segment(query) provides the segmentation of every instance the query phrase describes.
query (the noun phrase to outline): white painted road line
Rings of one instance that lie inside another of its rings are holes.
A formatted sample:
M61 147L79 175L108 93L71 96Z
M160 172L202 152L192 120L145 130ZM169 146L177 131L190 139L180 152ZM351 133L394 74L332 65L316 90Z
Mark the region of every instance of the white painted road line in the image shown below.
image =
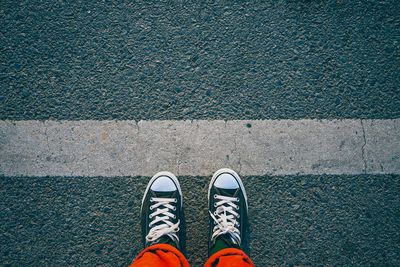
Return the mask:
M380 174L385 173L400 174L400 119L390 120L349 120L313 120L209 121L204 120L192 121L37 121L0 121L0 174L6 176L104 176L109 177L122 176L153 175L156 171L169 170L178 175L209 175L221 167L230 167L245 175L342 174Z

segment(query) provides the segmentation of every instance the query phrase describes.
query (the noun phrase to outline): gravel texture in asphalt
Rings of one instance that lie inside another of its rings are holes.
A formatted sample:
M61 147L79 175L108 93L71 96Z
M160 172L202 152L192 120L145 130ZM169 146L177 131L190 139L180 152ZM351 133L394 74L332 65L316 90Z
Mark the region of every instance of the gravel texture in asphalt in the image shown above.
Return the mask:
M319 176L286 176L270 177L264 176L242 177L249 197L250 219L252 231L251 256L257 266L276 265L301 266L400 266L400 176L383 175L335 176ZM142 195L149 177L105 178L59 177L37 178L14 178L0 177L0 256L3 266L126 266L141 249L139 217ZM210 177L179 177L184 195L187 229L187 249L192 267L202 266L207 256L207 188Z
M24 120L29 119L266 119L290 118L400 118L399 62L400 34L400 0L375 1L266 1L254 3L240 1L235 3L208 2L204 3L118 2L88 1L84 2L40 1L7 1L1 3L0 20L0 119Z

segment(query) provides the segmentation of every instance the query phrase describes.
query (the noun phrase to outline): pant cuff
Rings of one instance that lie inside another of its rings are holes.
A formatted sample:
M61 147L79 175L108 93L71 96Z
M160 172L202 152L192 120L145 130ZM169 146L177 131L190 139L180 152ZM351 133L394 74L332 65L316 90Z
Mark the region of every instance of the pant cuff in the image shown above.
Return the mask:
M206 267L210 267L218 261L219 261L221 257L232 256L240 256L244 266L254 267L254 264L247 254L245 254L242 250L234 248L227 248L219 251L210 256L210 258L209 258L204 266Z
M160 250L164 252L170 252L176 255L179 259L182 267L190 267L190 266L186 258L183 253L173 246L168 244L154 244L156 245L152 245L142 250L137 256L134 261L134 262L142 257L145 253L150 252L150 253Z

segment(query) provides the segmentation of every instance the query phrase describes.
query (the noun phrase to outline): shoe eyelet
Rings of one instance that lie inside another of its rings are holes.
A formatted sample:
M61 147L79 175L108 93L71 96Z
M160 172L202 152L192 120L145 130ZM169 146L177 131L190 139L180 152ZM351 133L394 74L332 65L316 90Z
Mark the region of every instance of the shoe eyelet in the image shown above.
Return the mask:
M150 199L150 202L154 202L154 200L152 196Z
M239 206L236 206L236 209L239 210Z
M240 227L240 223L237 223L237 226Z
M217 198L217 194L214 194L213 198L214 197L215 200Z
M149 215L149 219L152 219L154 217L151 215Z
M218 204L214 203L214 207L217 207L217 205Z
M238 213L237 218L240 218L240 215Z
M178 227L175 232L181 231L180 230L180 228Z
M177 203L177 198L174 198L174 202Z
M240 202L240 198L238 196L236 199L237 202Z
M213 214L216 216L217 214L215 210Z
M174 205L173 210L174 211L176 211L176 207Z
M153 206L150 206L150 210L153 210Z
M173 219L176 219L176 217L177 216L173 215Z

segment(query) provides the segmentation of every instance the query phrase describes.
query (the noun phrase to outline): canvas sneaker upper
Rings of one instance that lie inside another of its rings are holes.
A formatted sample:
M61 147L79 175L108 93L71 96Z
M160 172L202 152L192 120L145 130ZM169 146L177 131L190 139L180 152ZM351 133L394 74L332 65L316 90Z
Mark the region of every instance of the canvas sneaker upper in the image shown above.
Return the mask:
M210 216L209 231L209 242L208 246L209 250L209 256L222 249L227 248L237 248L242 249L247 255L249 252L249 234L248 211L247 196L242 182L238 174L232 170L228 169L221 169L214 174L210 183L208 196L209 202L209 212Z
M145 247L155 244L163 243L172 245L184 253L185 249L185 224L183 208L182 194L178 180L172 173L166 172L160 172L153 176L149 182L142 201L141 211L142 241Z

